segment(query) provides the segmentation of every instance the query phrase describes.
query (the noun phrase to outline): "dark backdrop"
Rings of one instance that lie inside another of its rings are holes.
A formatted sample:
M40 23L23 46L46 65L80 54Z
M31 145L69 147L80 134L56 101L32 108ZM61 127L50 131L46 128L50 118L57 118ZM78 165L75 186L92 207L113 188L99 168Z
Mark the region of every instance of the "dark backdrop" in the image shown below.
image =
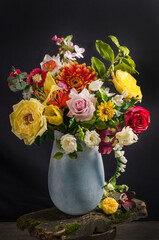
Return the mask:
M143 199L147 203L149 214L149 219L154 220L159 220L158 173L159 164L158 151L158 137L159 117L158 108L159 104L158 89L158 79L159 33L158 35L159 21L158 13L159 9L159 0L134 0L130 1L124 0L113 1L101 0L92 0L88 1L78 0L61 1L57 0L38 1L34 0L20 1L10 1L6 0L1 2L0 9L0 31L1 35L0 39L1 45L0 56L1 60L0 65L1 70L0 85L0 146L1 150L0 157L0 220L5 221L16 220L16 218L25 213L52 206L47 187L47 175L52 143L47 142L40 148L33 145L27 146L11 133L11 129L8 116L12 111L12 105L18 103L22 98L21 93L14 93L9 90L7 84L6 79L10 72L12 65L28 73L39 65L46 53L52 55L57 53L57 49L55 44L51 39L53 35L64 36L71 34L75 35L73 39L76 44L86 49L84 61L90 65L90 60L91 56L98 56L94 44L96 39L110 42L107 36L111 34L117 36L122 45L126 45L131 51L131 55L135 61L140 75L136 77L143 93L143 99L142 106L149 110L151 114L151 124L148 130L139 137L138 143L127 148L125 156L127 157L128 161L126 172L119 178L118 183L126 183L131 189L135 190L139 199ZM112 175L115 169L115 160L112 154L108 157L104 157L105 170L107 179Z

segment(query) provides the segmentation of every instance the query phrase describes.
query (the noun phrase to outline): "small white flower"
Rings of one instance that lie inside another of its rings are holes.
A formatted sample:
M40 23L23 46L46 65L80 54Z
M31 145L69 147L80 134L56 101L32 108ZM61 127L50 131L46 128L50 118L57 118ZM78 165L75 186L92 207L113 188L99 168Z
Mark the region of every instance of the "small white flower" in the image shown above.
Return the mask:
M24 99L26 100L30 100L32 93L33 95L33 90L31 86L30 87L30 88L28 92L27 93L23 91L23 93L22 94Z
M85 143L88 148L95 148L93 147L98 146L101 141L101 140L98 133L97 132L93 130L94 131L87 131L85 135L84 140Z
M123 151L116 151L115 154L115 158L119 158L123 156L125 152Z
M74 45L74 49L76 53L76 57L79 58L83 58L82 52L83 54L85 51L85 49L83 48L79 48L79 46L78 45Z
M108 197L108 192L104 189L103 193L104 197Z
M65 52L64 57L65 58L69 59L70 60L75 61L77 59L75 58L76 54L75 53L71 53L69 50Z
M118 142L113 149L116 150L120 151L122 148L122 147Z
M122 155L120 159L125 165L127 163L127 159L123 156Z
M123 102L123 96L121 95L117 95L110 100L113 101L117 106L121 106Z
M92 81L89 85L89 90L94 91L100 90L101 86L102 88L103 83L104 82L99 79L95 80L97 81Z
M72 153L76 151L77 151L77 145L76 138L73 136L69 134L65 134L67 135L62 136L60 140L61 144L61 145L63 149L66 153L67 154Z
M137 142L138 138L136 134L134 134L132 129L128 126L126 127L124 127L121 132L116 133L116 138L118 139L119 143L119 144L124 146L125 144L125 146L130 145L136 142Z
M113 191L114 189L113 185L110 183L109 182L106 188L110 191Z
M52 56L52 57L47 54L45 55L43 60L40 64L42 70L46 70L44 66L44 64L50 61L54 61L55 63L55 65L52 71L50 71L51 75L54 76L58 70L62 66L60 60L60 55L59 54L56 56Z
M105 88L105 91L108 97L111 97L115 95L115 93L109 93L110 89L111 88Z
M126 165L122 164L121 163L120 170L121 172L125 172Z

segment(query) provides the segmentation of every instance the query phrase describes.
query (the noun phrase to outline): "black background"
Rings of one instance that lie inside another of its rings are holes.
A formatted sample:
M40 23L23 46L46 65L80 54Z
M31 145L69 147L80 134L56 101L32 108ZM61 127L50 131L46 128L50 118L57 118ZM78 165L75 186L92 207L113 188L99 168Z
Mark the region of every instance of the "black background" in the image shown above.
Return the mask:
M125 155L128 160L126 172L119 178L118 183L124 183L130 186L130 189L135 190L139 199L143 199L147 204L150 220L159 220L158 174L159 164L158 152L159 102L158 92L159 84L158 55L159 57L159 36L158 32L159 24L159 19L158 15L159 7L159 0L135 0L131 1L123 0L112 1L102 0L94 0L86 1L80 0L59 1L55 0L39 1L13 1L2 1L0 7L0 56L1 60L0 65L0 147L0 221L7 221L16 220L16 218L25 213L52 206L47 187L47 175L52 143L46 142L40 149L34 145L27 146L12 134L8 116L12 111L12 105L18 103L22 98L21 93L14 93L9 90L7 84L6 79L11 71L11 65L29 73L32 69L40 67L39 63L42 61L45 54L56 55L57 51L56 44L50 39L56 34L60 37L64 37L70 34L74 35L73 42L86 49L84 62L90 65L90 60L92 56L98 57L94 44L96 39L110 42L107 36L111 34L117 36L121 44L126 46L131 50L130 54L135 61L140 75L136 77L143 93L143 100L141 105L150 111L151 117L151 124L146 132L139 136L139 142L127 148ZM112 153L112 155L104 157L105 171L107 180L112 175L115 169L115 160Z

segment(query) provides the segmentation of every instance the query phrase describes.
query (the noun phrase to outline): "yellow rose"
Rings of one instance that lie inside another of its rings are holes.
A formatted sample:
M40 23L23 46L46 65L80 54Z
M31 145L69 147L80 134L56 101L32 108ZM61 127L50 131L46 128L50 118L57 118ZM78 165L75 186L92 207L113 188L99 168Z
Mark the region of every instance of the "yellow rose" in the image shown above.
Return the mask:
M106 214L113 214L117 211L118 207L119 204L117 202L114 198L108 197L103 200L101 205L103 210Z
M126 99L131 99L133 97L137 97L138 101L140 101L141 103L142 98L142 94L139 86L137 85L136 84L136 79L132 77L129 73L126 72L121 70L117 70L116 73L116 77L114 74L113 77L112 83L113 82L116 89L121 95L124 90L127 94L127 96L123 98Z
M55 125L59 125L63 123L63 114L61 110L56 106L52 105L47 105L45 108L44 114L46 117L47 121L51 124Z
M42 135L47 129L47 124L46 117L42 115L45 106L41 104L38 100L32 98L29 100L23 100L21 101L17 104L13 106L13 110L14 110L10 115L10 120L12 128L12 132L20 139L24 139L25 144L30 145L34 142L36 137Z

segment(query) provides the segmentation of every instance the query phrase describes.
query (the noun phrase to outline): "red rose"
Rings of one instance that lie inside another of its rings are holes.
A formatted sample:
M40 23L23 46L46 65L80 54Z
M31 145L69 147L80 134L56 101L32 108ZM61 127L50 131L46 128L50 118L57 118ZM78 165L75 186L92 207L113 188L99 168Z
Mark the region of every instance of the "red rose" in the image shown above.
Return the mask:
M150 123L150 115L149 110L148 112L145 108L138 106L136 107L130 107L128 111L124 114L124 120L126 128L127 126L131 127L134 133L136 134L140 134L145 131Z

